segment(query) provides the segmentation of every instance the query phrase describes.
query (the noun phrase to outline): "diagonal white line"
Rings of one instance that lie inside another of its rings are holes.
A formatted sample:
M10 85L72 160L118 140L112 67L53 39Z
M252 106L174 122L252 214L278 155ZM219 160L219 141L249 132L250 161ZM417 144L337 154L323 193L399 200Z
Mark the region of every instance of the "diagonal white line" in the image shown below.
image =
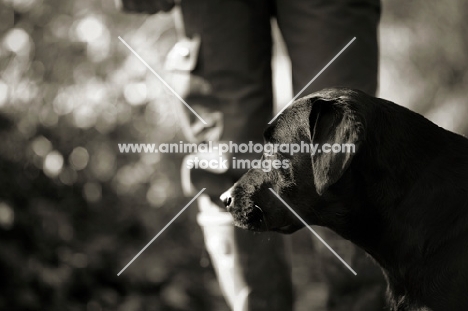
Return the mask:
M357 275L357 273L339 256L322 238L294 211L272 188L268 188L288 209L306 226L323 244L341 261L354 275Z
M126 41L119 36L119 40L140 60L160 81L181 101L191 112L199 118L202 123L206 125L207 124L204 120L204 119L199 116L186 102L169 84L164 81L161 76L154 71L147 63L146 61L142 59L140 55L129 46Z
M356 36L333 58L309 83L290 100L287 105L282 108L280 112L271 120L267 123L270 124L290 105L316 80L333 62L356 40Z
M117 275L118 276L124 272L152 243L172 224L172 222L176 220L190 205L192 203L199 197L206 188L203 188L195 197L191 199L189 203L175 216L172 219L148 244L135 256Z

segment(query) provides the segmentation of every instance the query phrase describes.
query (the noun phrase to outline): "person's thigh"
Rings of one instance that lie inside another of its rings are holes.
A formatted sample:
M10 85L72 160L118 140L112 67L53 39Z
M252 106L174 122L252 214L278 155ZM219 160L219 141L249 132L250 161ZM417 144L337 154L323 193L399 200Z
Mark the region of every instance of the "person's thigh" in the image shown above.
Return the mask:
M270 19L271 15L270 1L260 0L189 0L181 2L187 30L189 36L196 34L201 35L201 48L198 64L193 74L201 76L210 83L212 90L212 97L210 102L213 109L221 111L224 115L224 132L221 140L232 140L238 142L242 142L251 140L262 141L262 133L265 126L272 116L271 50L272 45Z
M295 93L301 90L332 58L356 36L356 40L319 76L303 94L305 95L314 91L333 86L344 86L359 89L373 95L377 90L378 70L378 26L381 8L379 0L276 0L276 7L278 23L290 55L292 65L293 87Z

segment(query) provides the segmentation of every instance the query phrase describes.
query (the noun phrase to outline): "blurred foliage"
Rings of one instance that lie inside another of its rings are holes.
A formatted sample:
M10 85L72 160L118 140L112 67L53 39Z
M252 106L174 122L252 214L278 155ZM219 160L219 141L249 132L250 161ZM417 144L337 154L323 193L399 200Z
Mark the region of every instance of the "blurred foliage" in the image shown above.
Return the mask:
M467 88L468 84L468 2L463 0L454 0L449 3L432 0L427 1L419 0L407 1L403 0L383 1L383 17L380 30L381 68L380 94L383 97L409 107L422 114L441 126L453 131L464 134L468 134L468 125L466 121L468 114Z
M227 310L203 248L201 231L194 221L195 207L190 208L156 241L120 277L116 275L133 257L189 200L181 196L179 173L181 155L173 156L120 154L116 145L121 142L147 142L158 143L181 140L175 108L177 100L117 38L122 37L166 80L176 85L180 78L161 70L165 55L176 41L171 16L166 14L152 16L125 14L116 11L112 1L14 0L0 0L0 242L0 310ZM381 95L425 114L448 128L467 133L466 87L468 83L468 28L468 2L461 0L451 2L385 0L381 32L382 73ZM298 310L307 310L312 305L309 284L316 277L308 259L303 261L294 272L298 289ZM293 250L308 255L305 244L295 241Z
M174 106L176 100L164 87L117 38L121 36L159 72L166 52L175 41L171 15L159 15L151 17L123 14L116 11L112 1L13 0L0 2L0 134L2 144L0 148L0 276L2 287L0 294L0 310L221 310L224 303L215 284L215 278L204 253L201 232L194 220L195 207L185 213L141 256L118 278L118 273L138 252L188 201L180 195L179 167L182 155L169 158L155 154L139 155L118 153L117 144L121 142L144 142L161 143L180 138ZM170 81L173 77L167 72L165 78Z

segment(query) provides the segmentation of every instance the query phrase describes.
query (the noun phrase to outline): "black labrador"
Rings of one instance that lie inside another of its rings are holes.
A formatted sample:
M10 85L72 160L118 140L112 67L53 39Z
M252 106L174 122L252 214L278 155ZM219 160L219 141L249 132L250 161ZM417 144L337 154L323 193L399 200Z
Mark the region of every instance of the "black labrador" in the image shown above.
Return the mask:
M301 222L268 188L273 188L308 224L328 227L365 250L381 267L388 283L388 297L390 309L395 311L420 310L468 310L468 139L439 127L420 115L394 103L367 95L360 91L343 88L333 88L314 93L296 101L278 117L264 132L265 142L274 144L306 142L321 145L328 143L355 144L354 152L335 153L331 152L290 154L285 152L263 155L264 159L289 160L290 166L267 172L261 169L251 169L229 190L221 197L239 227L257 231L271 230L289 234L303 227Z

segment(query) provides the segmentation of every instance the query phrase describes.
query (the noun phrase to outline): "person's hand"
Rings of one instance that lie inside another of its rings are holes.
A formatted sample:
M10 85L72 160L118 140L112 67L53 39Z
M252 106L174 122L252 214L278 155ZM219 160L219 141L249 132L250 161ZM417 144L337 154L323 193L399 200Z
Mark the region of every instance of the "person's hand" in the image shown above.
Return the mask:
M173 8L175 4L174 0L114 0L118 8L126 12L137 13L155 14L161 11L167 12Z

